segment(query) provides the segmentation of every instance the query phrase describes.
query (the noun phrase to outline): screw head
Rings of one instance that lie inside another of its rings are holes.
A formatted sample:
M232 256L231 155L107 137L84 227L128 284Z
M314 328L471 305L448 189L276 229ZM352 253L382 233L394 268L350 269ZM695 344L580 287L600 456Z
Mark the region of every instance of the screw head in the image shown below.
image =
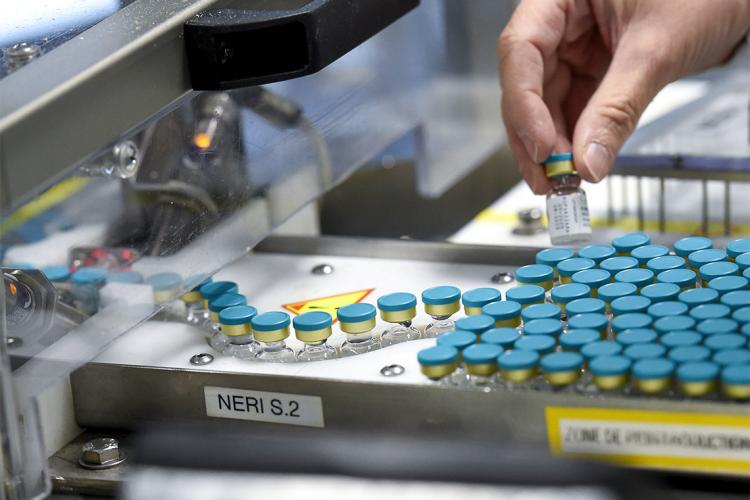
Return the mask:
M131 141L124 141L114 145L113 152L115 159L115 171L117 176L123 179L133 177L137 172L140 162L140 153L136 144Z
M91 469L104 469L113 467L125 461L125 456L119 448L119 443L116 439L109 437L102 437L88 440L82 447L82 452L78 463L83 467Z
M506 284L511 282L515 279L513 273L509 272L500 272L495 274L491 278L491 282L497 284Z
M324 263L317 265L312 268L311 273L315 275L328 275L332 274L334 270L333 266Z
M209 364L214 361L214 356L209 353L200 353L191 357L189 361L193 365L201 366Z
M12 348L18 347L22 344L22 340L20 338L12 336L8 336L6 339L6 343L7 347Z
M393 377L402 375L405 371L405 368L403 366L396 364L392 364L383 367L380 371L381 375L388 377Z

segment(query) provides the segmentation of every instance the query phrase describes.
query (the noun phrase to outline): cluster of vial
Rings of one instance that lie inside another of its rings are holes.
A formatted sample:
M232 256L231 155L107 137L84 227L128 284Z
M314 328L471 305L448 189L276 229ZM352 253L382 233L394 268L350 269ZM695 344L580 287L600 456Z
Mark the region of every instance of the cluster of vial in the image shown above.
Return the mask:
M456 330L438 336L436 345L417 353L423 374L440 384L477 386L489 390L495 387L580 392L586 394L636 394L669 397L750 399L750 237L733 241L724 249L713 248L712 240L702 237L688 237L675 242L673 249L651 243L648 234L632 233L615 238L610 245L589 245L576 251L560 248L540 250L535 263L518 268L515 275L518 285L507 290L505 299L483 305L477 316L470 317L473 328L456 324Z

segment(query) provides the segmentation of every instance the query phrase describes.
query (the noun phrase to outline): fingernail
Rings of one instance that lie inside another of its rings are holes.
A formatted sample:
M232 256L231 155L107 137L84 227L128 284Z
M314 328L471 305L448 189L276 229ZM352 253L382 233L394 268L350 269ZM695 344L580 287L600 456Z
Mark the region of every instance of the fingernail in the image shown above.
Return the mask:
M588 169L594 181L598 182L607 175L610 167L610 155L607 149L599 143L591 142L586 148L584 155L584 162Z

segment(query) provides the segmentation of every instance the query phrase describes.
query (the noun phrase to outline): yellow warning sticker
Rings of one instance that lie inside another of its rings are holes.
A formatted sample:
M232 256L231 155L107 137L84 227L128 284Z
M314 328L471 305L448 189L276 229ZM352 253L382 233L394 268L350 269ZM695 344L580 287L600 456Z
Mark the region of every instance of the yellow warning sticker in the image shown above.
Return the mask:
M545 410L549 444L552 454L582 458L606 460L620 464L637 467L719 473L748 476L750 472L750 415L728 415L693 413L649 411L618 409L548 407Z
M375 288L371 288L325 297L311 299L283 305L282 307L297 315L313 311L321 311L329 313L336 322L338 309L344 306L360 302L372 292Z

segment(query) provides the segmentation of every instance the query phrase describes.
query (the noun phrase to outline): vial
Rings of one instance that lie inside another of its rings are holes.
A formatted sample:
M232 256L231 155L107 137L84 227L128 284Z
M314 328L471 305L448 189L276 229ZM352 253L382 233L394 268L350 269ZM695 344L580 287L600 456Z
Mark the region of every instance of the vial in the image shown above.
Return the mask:
M394 325L383 333L381 340L382 345L386 346L420 338L420 332L412 326L411 322L416 315L416 297L410 293L399 292L386 295L379 298L377 302L383 320Z
M601 333L592 329L570 329L561 335L559 341L561 347L563 351L569 351L580 352L583 347L591 343L601 340Z
M376 309L373 305L366 303L355 303L340 308L337 312L337 318L339 322L341 331L346 334L346 338L341 347L341 356L343 357L361 354L379 349L381 345L379 340L373 333L376 323Z
M666 246L660 245L650 244L634 248L630 253L631 256L637 259L641 268L645 268L648 261L655 258L669 255L669 250Z
M590 240L592 231L585 191L580 188L581 181L574 167L572 153L552 154L544 163L545 173L552 183L552 188L547 195L547 212L550 238L552 245L560 245L586 242Z
M228 336L224 334L221 328L219 315L221 311L229 307L247 305L246 296L236 293L227 293L214 298L209 303L209 314L210 322L206 337L207 341L212 348L219 352L223 352L229 340Z
M251 325L253 319L257 314L256 308L246 305L239 305L225 308L219 312L218 316L222 335L227 339L225 343L222 343L222 354L228 355L242 359L252 359L256 357L259 349L259 344L254 338Z
M482 314L482 309L485 305L499 301L502 299L500 291L494 288L483 287L466 291L461 298L464 308L464 310L467 316Z
M686 258L692 253L701 250L711 249L713 247L713 243L711 239L704 237L694 236L692 237L685 237L675 242L673 246L676 255Z
M420 365L421 372L427 377L436 382L449 385L451 382L451 376L458 367L458 350L450 346L444 345L438 345L418 351L417 358Z
M499 346L504 350L512 349L513 345L520 337L520 333L516 328L506 327L497 327L499 328L494 328L483 333L480 337L480 344L494 344Z
M178 273L165 272L152 275L147 278L145 282L152 287L154 300L155 304L164 304L169 302L176 298L182 285L182 279Z
M579 272L580 272L592 269L596 267L595 261L586 258L576 257L560 262L557 267L561 284L567 284L572 283L572 276Z
M579 271L572 275L571 280L572 283L577 283L589 286L591 290L591 294L593 298L598 298L598 290L599 288L611 283L612 277L610 272L602 269L589 269L585 270Z
M537 375L540 355L535 351L531 350L513 350L502 353L497 359L501 377L504 382L504 386L510 390L515 390L528 384Z
M512 300L501 301L493 302L482 307L481 311L483 315L491 316L495 321L495 328L518 328L521 323L521 315L522 309L521 304Z
M738 400L746 400L750 399L750 371L747 364L743 365L729 365L722 369L721 377L722 391L725 396L731 399Z
M434 321L427 325L424 332L424 337L429 338L433 338L451 331L455 330L455 324L451 317L454 314L459 311L461 294L459 289L453 286L436 286L423 291L421 297L424 304L425 312L432 317Z
M291 322L289 315L283 312L274 311L260 314L252 318L251 322L255 340L259 343L257 358L262 361L279 362L290 362L295 361L295 356L293 350L286 345L285 340L290 334L289 327Z
M638 392L648 395L657 395L666 393L670 389L672 377L675 369L675 363L670 360L662 358L652 358L635 360L632 368L633 386Z
M575 253L571 249L565 248L547 248L538 252L535 257L535 263L548 266L554 268L554 276L556 280L559 277L557 269L558 264L563 261L574 257Z
M589 369L593 383L597 390L609 393L617 393L624 392L629 380L629 374L632 361L627 357L620 355L611 355L609 356L601 356L593 359L589 364Z
M680 392L686 396L691 397L704 397L715 391L718 375L721 369L718 364L708 361L702 361L698 362L687 362L682 364L677 368L676 375Z
M482 388L489 391L489 386L494 382L495 376L498 370L497 359L503 352L503 348L495 344L476 344L468 347L462 353L462 357L469 376L469 385Z
M202 299L204 312L203 319L200 323L207 325L210 320L208 308L210 300L226 293L238 293L238 286L236 283L229 281L212 281L203 284L198 287Z
M622 256L626 256L630 255L632 251L639 247L651 244L651 239L647 234L639 232L635 232L631 233L627 233L617 237L612 241L612 245L616 250L618 255Z
M312 311L300 315L294 318L293 323L297 339L304 343L304 347L297 355L297 360L305 362L316 361L320 361L336 357L336 349L328 344L327 339L331 336L333 320L330 314L322 311Z
M437 345L452 347L458 351L458 365L451 375L450 381L454 385L462 386L468 382L468 378L461 353L470 346L477 344L477 336L472 332L458 330L444 335L437 338Z
M71 281L72 285L71 290L74 300L75 307L86 314L91 315L95 314L98 310L99 306L99 291L106 281L106 270L102 268L90 267L81 267L71 275Z
M208 316L208 312L204 304L203 298L200 292L200 287L204 285L212 282L212 278L203 279L203 276L191 276L184 281L188 284L193 283L202 279L204 280L179 298L185 305L185 323L192 325L200 325L207 321Z
M582 355L576 352L569 352L557 352L545 355L541 360L541 367L544 378L550 388L555 391L559 391L568 388L572 388L576 382L580 379L584 359Z
M737 239L731 242L726 246L726 250L730 261L734 262L736 258L740 255L744 253L750 252L750 236L745 238Z
M609 245L593 244L595 245L589 245L582 248L578 251L578 257L587 258L595 261L597 265L607 258L614 257L616 254L616 249Z
M495 322L494 318L488 315L480 314L478 315L474 315L459 319L456 323L456 329L459 330L473 332L477 337L477 342L484 332L494 328L495 326Z

